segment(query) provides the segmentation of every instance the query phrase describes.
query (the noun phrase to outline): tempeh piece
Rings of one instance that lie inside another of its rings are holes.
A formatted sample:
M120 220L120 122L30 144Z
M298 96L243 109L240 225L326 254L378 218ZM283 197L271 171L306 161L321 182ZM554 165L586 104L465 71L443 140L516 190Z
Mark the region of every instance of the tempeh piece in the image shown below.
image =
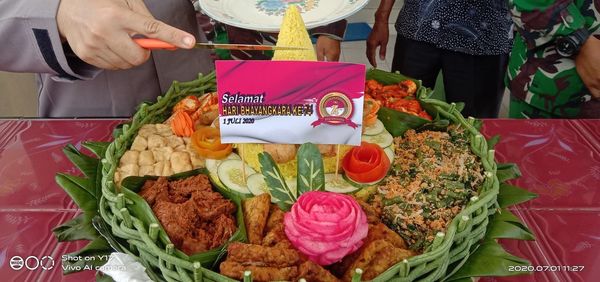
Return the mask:
M252 244L260 245L262 242L263 234L269 212L270 203L271 201L269 193L264 193L264 194L248 199L243 202L244 219L245 221L246 229L249 241Z
M220 266L220 273L233 279L242 280L244 275L243 275L246 270L251 271L253 280L258 282L267 281L292 281L297 277L298 273L298 268L295 266L281 268L273 267L245 266L237 262L231 261L223 261Z
M233 242L228 247L228 255L227 260L238 262L244 265L268 266L277 267L283 267L295 265L300 262L300 256L296 250L274 247L269 247Z
M405 258L416 255L414 252L407 250L396 248L390 243L382 239L383 240L375 240L367 245L356 259L345 272L343 278L344 281L351 281L352 276L356 267L364 270L362 278L364 280L371 280L383 272L396 263Z
M308 260L300 265L299 270L299 274L298 278L303 278L307 281L316 282L336 282L341 281L328 271L321 266L309 260Z

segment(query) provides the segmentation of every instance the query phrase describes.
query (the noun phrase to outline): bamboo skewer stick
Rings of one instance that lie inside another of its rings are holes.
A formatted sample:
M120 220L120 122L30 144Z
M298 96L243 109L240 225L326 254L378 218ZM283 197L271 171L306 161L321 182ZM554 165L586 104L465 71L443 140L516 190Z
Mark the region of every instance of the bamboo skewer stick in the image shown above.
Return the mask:
M242 166L242 177L244 185L247 185L246 172L245 154L245 147L243 143L241 144L240 145L241 154Z
M337 180L339 176L339 169L340 153L340 144L337 144L336 162L335 175L335 179Z

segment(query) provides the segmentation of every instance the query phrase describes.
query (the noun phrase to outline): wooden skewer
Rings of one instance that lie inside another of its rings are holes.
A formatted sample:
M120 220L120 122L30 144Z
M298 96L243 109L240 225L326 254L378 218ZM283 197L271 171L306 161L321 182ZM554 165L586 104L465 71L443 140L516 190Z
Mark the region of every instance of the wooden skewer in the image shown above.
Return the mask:
M245 155L245 151L244 149L245 147L243 142L241 145L240 143L241 149L240 147L241 151L242 169L242 173L243 181L244 185L247 185L246 172Z
M335 177L336 181L338 179L339 175L338 170L339 172L339 168L340 152L340 144L337 144L336 162Z

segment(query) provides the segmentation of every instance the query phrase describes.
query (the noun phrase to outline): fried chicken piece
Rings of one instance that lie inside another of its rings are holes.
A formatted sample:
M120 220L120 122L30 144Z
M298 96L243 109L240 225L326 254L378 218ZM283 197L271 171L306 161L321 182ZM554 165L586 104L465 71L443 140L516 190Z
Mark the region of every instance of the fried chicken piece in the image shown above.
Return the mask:
M177 204L166 201L157 201L153 208L153 210L157 218L169 236L172 242L176 245L180 245L188 234L188 231L194 228L197 218L195 214L196 207L193 201L189 201Z
M243 280L243 275L245 270L251 271L253 280L258 282L267 281L292 281L298 276L298 266L293 266L280 268L276 267L265 267L249 265L246 266L234 261L223 261L220 266L220 273L231 278L239 280Z
M222 214L234 214L236 210L235 204L231 201L225 198L220 194L216 192L204 192L198 191L193 193L192 198L196 203L198 215L202 220L212 220Z
M317 147L319 151L323 157L332 157L336 155L337 153L337 146L328 144L317 144Z
M140 194L151 206L154 213L168 235L172 243L186 254L190 255L212 249L222 245L233 235L237 229L235 217L236 206L233 202L225 198L219 193L214 191L206 175L198 175L181 180L169 182L164 176L155 181L147 181L142 188Z
M406 258L416 255L413 251L401 249L382 239L370 242L362 251L358 257L345 272L342 279L344 281L351 281L352 276L356 268L359 268L363 270L362 280L371 280L398 262Z
M299 273L298 278L303 278L307 281L316 282L336 282L341 281L331 273L325 269L321 266L309 260L307 260L299 266Z
M210 244L211 244L210 240L211 238L209 233L201 229L195 230L197 234L193 236L189 236L184 238L180 248L182 252L186 253L186 254L190 255L208 250L212 249Z
M270 155L276 163L280 164L281 163L285 163L292 160L296 157L297 150L297 146L292 144L264 144L264 151Z
M243 201L243 206L245 223L249 241L251 244L255 244L260 245L262 241L264 229L267 221L271 199L269 193L265 193Z
M168 183L166 178L161 177L156 180L147 180L142 187L139 193L140 196L146 200L151 207L153 206L158 199L166 199L168 196Z
M284 267L296 265L300 263L300 254L294 249L290 249L274 247L270 247L234 242L229 245L227 250L228 254L227 260L235 261L243 265L267 266L276 267Z
M207 176L203 174L198 174L198 175L179 180L169 182L169 196L171 201L176 203L180 203L186 201L191 198L193 193L198 192L203 192L203 194L211 194L216 193L211 189L211 185Z
M237 228L235 220L231 214L220 214L215 220L211 222L212 228L207 229L212 235L211 242L209 249L212 249L222 245L234 234Z

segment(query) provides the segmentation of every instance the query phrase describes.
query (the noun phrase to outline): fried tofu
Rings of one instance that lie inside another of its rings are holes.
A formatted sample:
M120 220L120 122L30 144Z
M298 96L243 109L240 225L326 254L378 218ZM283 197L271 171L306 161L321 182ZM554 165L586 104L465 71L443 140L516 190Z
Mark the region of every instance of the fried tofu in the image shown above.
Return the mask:
M264 193L264 194L248 199L243 202L243 207L246 230L248 237L249 243L259 245L262 243L263 233L267 222L267 218L269 214L270 205L271 199L269 193Z

